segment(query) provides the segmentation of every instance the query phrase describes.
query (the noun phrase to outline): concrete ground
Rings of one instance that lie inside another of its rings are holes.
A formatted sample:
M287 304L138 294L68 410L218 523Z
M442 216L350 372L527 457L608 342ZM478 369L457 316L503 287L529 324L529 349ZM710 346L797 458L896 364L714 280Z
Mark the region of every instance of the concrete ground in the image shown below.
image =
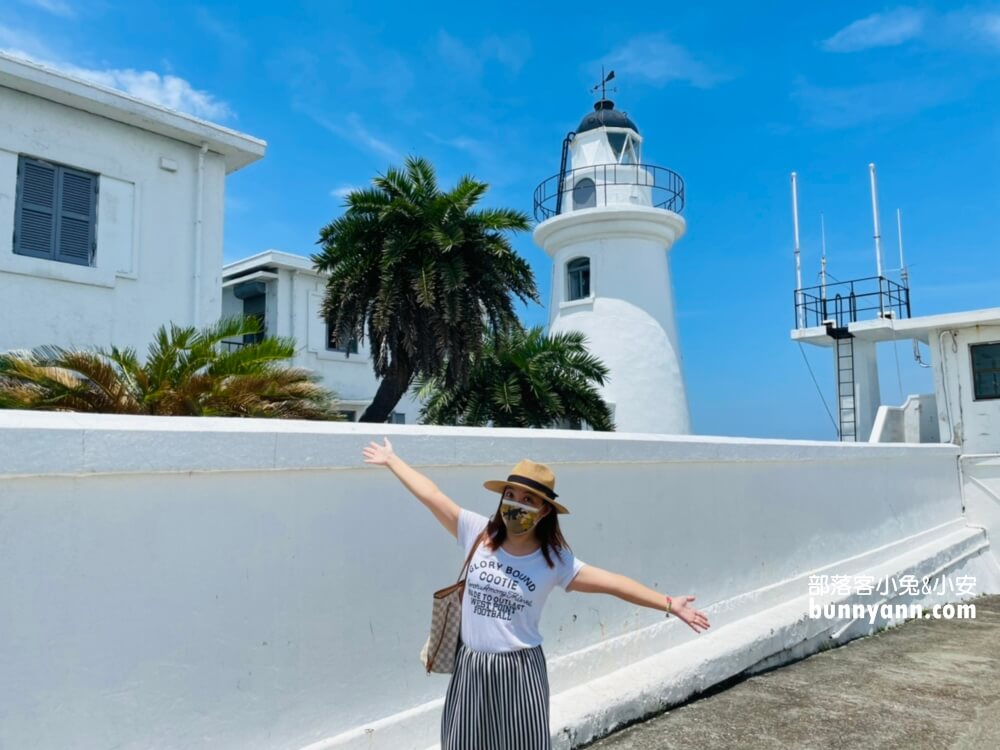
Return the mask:
M728 750L732 748L766 748L770 750L840 750L845 748L929 750L995 750L1000 747L1000 596L980 597L970 601L976 605L975 620L915 620L776 669L714 688L689 702L586 746L592 750L637 750L687 748L702 750Z

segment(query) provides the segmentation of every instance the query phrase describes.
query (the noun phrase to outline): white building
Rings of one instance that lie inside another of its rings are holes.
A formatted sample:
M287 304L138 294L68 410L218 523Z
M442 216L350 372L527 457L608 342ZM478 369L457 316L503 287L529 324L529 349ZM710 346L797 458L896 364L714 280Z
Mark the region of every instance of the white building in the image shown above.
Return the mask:
M316 271L307 257L269 250L226 265L222 268L222 315L247 315L259 317L264 323L261 336L282 336L294 338L298 348L291 364L313 370L323 377L324 386L334 392L341 410L348 419L357 421L371 402L380 384L373 371L367 343L352 340L349 345L336 348L330 345L330 331L320 313L328 274ZM421 407L408 393L399 401L389 422L415 424Z
M680 215L684 203L683 182L677 173L642 162L642 138L634 121L603 98L564 142L560 173L542 183L535 192L535 216L540 221L533 238L553 260L552 290L549 307L549 333L577 330L586 334L588 349L611 370L605 385L599 387L602 397L610 405L617 431L683 434L691 432L675 314L668 256L669 247L685 232L686 222Z
M796 297L796 328L791 331L791 340L830 348L834 370L836 420L840 441L897 442L915 443L940 442L957 444L965 456L1000 453L1000 308L994 308L912 317L908 273L903 254L901 218L897 212L899 243L899 282L888 278L882 249L875 165L869 164L875 249L875 276L827 283L825 251L821 260L821 284L802 289L798 221L797 174L792 174L793 215L797 280ZM881 342L895 343L912 340L914 358L921 366L932 370L934 393L910 395L901 406L882 404L876 346ZM918 344L927 346L930 362L924 362Z
M4 323L0 328L0 351L49 344L68 346L131 346L144 355L155 329L167 323L202 326L217 321L220 315L225 176L263 157L265 142L30 62L0 54L0 296L4 301Z
M831 347L843 381L851 377L851 364L846 347L867 352L863 364L855 361L853 382L842 386L845 396L853 390L859 408L857 439L873 442L944 442L959 445L963 454L1000 453L1000 307L979 310L924 316L899 320L889 317L853 321L844 326L847 336L830 334L834 327L813 326L792 331L793 340ZM897 406L883 404L879 398L878 371L875 349L878 342L911 341L924 343L930 353L929 365L934 379L934 393L910 395L904 404ZM848 429L843 429L844 439L850 439ZM850 416L845 406L844 417Z

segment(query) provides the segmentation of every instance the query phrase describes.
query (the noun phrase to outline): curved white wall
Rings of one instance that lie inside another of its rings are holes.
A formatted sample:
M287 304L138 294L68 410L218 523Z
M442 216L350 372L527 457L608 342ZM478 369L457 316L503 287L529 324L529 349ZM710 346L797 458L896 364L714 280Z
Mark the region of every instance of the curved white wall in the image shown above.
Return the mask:
M463 506L489 514L498 498L481 486L527 456L553 466L558 491L572 512L561 520L568 539L581 560L628 575L671 594L694 594L714 626L698 636L678 623L608 596L553 592L542 622L553 690L553 729L561 749L653 707L649 702L722 679L806 639L796 632L765 637L733 649L768 617L806 593L806 575L821 569L848 574L909 557L949 566L979 553L986 539L962 520L955 446L878 445L588 432L319 423L270 420L122 417L0 411L0 588L5 598L0 636L0 747L79 748L368 748L424 750L435 742L447 676L425 676L417 656L429 626L431 592L455 579L462 559L456 543L386 469L363 464L361 447L388 434L398 452ZM602 692L587 680L614 680L615 669L653 663L668 649L671 667L653 675L665 688L651 690L638 680ZM675 673L691 649L701 649L692 676ZM646 698L616 704L641 684Z
M690 421L673 297L668 250L687 228L683 218L671 211L648 208L601 207L561 214L538 225L533 238L554 259L549 334L575 330L586 334L588 350L606 364L611 372L605 385L599 387L602 397L614 406L614 420L619 431L678 434L690 433ZM580 256L590 259L590 297L576 300L568 300L567 263Z

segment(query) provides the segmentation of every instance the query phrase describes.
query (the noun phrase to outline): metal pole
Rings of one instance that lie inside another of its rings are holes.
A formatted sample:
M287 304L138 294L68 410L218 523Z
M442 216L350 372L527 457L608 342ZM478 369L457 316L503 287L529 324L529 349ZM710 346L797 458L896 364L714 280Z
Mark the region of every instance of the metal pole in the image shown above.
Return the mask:
M825 228L825 217L821 212L821 244L822 248L821 263L821 298L825 300L826 298L826 266L827 262L826 257Z
M877 184L875 167L874 163L869 163L871 187L873 218L877 271L877 277L882 277L882 260L878 206L877 197Z
M796 294L797 328L804 328L804 311L802 303L802 291L799 224L797 190L797 173L793 171L791 174L791 180L793 215L794 237L794 250L796 277Z
M901 278L904 288L908 283L908 275L904 260L903 241L902 235L901 210L897 208L897 224L900 264L901 274Z

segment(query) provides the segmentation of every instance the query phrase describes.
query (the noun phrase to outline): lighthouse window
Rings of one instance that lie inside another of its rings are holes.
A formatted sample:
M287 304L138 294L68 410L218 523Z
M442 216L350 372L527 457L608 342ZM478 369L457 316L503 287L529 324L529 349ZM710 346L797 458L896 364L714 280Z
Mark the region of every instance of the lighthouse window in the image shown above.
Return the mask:
M609 145L613 153L615 161L621 164L635 164L639 163L638 153L639 154L638 142L634 140L630 133L621 133L609 132L607 135Z
M573 191L573 198L574 208L587 208L596 206L596 194L594 181L589 178L582 178L575 183Z
M567 265L568 291L567 299L572 300L585 298L590 296L590 267L589 258L576 258Z
M613 132L609 132L607 135L608 141L614 155L616 161L620 160L626 142L627 134L622 132L617 133Z
M989 344L979 344L970 346L975 400L994 399L1000 398L1000 343L991 343Z

